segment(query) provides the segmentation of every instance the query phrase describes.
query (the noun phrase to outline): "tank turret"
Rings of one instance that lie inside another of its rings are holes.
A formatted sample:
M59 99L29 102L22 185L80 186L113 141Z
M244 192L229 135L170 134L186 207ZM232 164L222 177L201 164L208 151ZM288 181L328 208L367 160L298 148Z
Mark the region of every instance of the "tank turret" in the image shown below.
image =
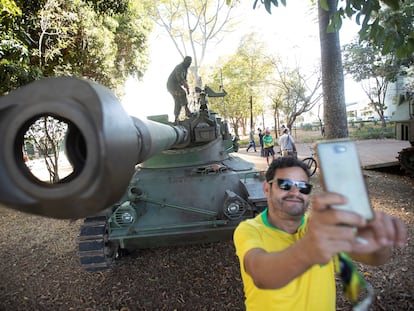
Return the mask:
M78 241L81 264L89 271L105 269L111 266L113 259L123 250L179 244L209 242L230 239L234 229L241 220L253 217L263 210L266 200L262 190L264 173L255 169L254 165L234 155L238 140L231 137L226 122L209 110L207 97L209 93L216 97L225 96L225 92L215 93L210 89L200 92L200 109L190 117L175 124L168 122L167 116L156 116L143 120L128 115L114 95L103 86L86 80L65 77L39 80L0 98L0 140L3 146L0 152L0 204L22 211L55 218L86 218L81 228ZM34 121L45 114L65 122L68 126L64 144L65 154L74 170L55 184L47 183L36 178L25 164L22 148L25 132Z
M407 141L411 144L411 147L405 148L400 151L397 158L399 162L401 169L409 175L414 177L414 92L408 90L405 94L401 94L399 98L399 103L397 107L395 126L396 139Z

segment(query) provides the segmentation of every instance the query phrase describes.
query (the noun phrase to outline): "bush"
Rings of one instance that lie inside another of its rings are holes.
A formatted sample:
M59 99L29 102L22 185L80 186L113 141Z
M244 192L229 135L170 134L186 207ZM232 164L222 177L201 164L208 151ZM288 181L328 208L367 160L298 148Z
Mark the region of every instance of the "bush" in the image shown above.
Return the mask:
M363 127L355 129L351 134L350 132L350 137L357 139L378 139L391 138L395 138L395 130L393 127L381 128L383 127L378 128L372 127Z
M303 123L300 127L302 130L307 131L312 131L313 129L313 128L312 124L308 123L304 124Z

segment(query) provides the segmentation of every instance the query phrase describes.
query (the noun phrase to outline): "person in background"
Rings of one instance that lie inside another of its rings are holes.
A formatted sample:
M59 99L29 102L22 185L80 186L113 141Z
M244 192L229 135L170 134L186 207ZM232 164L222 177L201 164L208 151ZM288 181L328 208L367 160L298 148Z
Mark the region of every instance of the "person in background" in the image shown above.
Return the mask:
M257 153L256 146L254 138L254 129L252 128L249 135L249 144L246 150L248 152L251 147L253 147L255 153L256 151Z
M263 137L264 151L264 155L266 158L267 165L269 166L269 156L273 157L272 158L272 162L275 158L274 143L273 137L270 135L270 131L267 127L265 130L265 133Z
M193 59L189 56L186 56L182 63L178 64L171 73L168 78L167 83L167 89L171 94L174 100L174 109L175 123L178 123L179 119L179 115L181 110L181 106L185 108L186 116L190 118L191 113L188 107L187 93L189 95L189 87L187 81L187 73Z
M374 219L368 222L356 213L330 207L346 203L346 197L335 193L322 192L314 195L312 201L310 196L312 187L309 183L309 171L303 162L292 157L280 157L272 162L266 173L266 179L263 185L263 190L267 200L267 208L254 218L242 221L234 231L234 243L239 261L244 289L246 310L285 310L332 311L336 310L335 266L339 262L334 260L344 253L348 253L350 257L365 264L378 265L386 263L390 259L393 247L403 247L407 240L407 229L401 219L376 210ZM364 243L359 242L363 239Z
M283 132L283 134L279 139L279 143L281 150L281 155L284 156L293 156L296 149L295 142L293 138L289 133L289 132L288 128L285 128Z
M264 157L264 149L263 138L264 134L261 129L262 128L258 128L258 133L259 141L261 148L261 157Z
M282 136L284 132L285 128L286 130L287 128L283 123L280 130L280 136Z

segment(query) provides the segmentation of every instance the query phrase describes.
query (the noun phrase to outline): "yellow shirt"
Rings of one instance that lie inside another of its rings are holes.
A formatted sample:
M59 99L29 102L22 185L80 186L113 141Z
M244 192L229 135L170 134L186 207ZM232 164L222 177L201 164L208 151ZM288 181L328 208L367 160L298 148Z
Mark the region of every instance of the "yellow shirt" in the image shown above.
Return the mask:
M267 221L267 208L264 212L254 218L241 222L234 232L234 242L236 249L236 253L239 258L244 289L246 310L250 311L255 310L261 311L265 310L308 311L334 311L336 306L336 292L334 272L334 264L332 260L326 265L315 265L299 277L298 277L282 288L274 290L265 290L257 288L254 284L252 279L246 272L244 268L243 261L244 256L250 249L257 248L261 248L269 252L280 251L290 246L303 237L307 225L308 217L304 216L301 224L298 230L295 234L290 234L279 229L272 227Z

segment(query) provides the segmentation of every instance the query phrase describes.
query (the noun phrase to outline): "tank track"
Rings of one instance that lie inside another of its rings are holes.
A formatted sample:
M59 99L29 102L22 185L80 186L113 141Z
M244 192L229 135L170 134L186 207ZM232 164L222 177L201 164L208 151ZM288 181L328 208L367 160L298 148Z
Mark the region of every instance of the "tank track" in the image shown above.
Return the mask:
M108 240L108 222L107 216L95 216L86 218L80 228L80 231L78 239L78 252L81 266L87 271L93 272L107 270L111 269L115 258L117 256L118 246L114 243Z
M401 167L405 172L411 176L414 176L414 147L408 147L410 148L405 148L400 151L398 157L399 162Z

